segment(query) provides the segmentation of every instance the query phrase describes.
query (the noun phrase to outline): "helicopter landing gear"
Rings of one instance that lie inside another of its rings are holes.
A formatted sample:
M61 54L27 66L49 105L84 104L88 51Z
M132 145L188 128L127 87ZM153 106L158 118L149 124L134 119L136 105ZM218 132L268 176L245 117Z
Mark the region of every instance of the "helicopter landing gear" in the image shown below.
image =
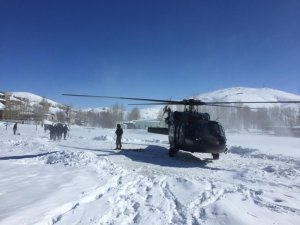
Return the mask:
M219 153L212 153L213 159L214 160L218 160L219 158Z
M175 148L170 148L169 151L169 155L170 157L174 157L174 156L177 152L178 150Z

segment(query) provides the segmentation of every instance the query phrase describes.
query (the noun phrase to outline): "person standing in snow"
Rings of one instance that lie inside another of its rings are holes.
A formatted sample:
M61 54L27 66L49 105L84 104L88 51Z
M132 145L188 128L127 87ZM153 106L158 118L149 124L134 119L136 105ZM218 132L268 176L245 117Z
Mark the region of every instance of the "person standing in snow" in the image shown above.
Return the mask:
M115 132L116 136L117 134L116 143L116 149L121 149L122 147L121 140L123 132L123 129L122 129L120 124L117 124L117 128Z
M13 127L13 132L15 136L17 129L17 123L15 123Z
M64 140L66 140L66 136L69 129L68 128L67 124L65 124L63 128Z
M56 140L55 128L53 124L52 125L48 125L48 127L50 135L50 140Z

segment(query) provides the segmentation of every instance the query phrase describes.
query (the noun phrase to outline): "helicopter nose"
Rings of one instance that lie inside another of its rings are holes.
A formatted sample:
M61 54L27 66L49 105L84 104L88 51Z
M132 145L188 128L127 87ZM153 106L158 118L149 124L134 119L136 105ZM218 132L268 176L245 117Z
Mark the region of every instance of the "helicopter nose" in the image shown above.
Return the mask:
M226 139L224 137L220 136L218 138L219 144L225 144L226 143Z
M213 144L218 145L221 143L216 139Z

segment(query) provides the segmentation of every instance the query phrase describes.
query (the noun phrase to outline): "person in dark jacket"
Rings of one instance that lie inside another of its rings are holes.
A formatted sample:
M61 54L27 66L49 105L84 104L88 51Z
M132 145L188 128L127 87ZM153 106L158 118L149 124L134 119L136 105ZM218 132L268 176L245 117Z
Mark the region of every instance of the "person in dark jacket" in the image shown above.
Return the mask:
M122 139L123 130L124 129L122 129L120 124L117 124L117 128L115 132L116 136L117 134L116 143L116 149L120 149L122 148L121 137Z
M13 127L13 132L15 136L17 129L17 123L15 123Z
M48 128L50 132L49 131L50 135L50 140L56 140L55 129L54 125L49 125Z
M66 140L67 133L69 129L68 128L67 124L65 124L63 128L64 140Z

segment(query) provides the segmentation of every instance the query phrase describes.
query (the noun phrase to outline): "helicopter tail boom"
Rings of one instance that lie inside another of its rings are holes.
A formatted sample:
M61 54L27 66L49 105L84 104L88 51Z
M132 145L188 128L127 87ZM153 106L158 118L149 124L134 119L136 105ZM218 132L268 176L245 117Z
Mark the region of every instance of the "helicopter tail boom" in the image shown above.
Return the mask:
M167 128L153 127L148 127L148 131L149 133L153 133L167 135L169 134L169 129Z

